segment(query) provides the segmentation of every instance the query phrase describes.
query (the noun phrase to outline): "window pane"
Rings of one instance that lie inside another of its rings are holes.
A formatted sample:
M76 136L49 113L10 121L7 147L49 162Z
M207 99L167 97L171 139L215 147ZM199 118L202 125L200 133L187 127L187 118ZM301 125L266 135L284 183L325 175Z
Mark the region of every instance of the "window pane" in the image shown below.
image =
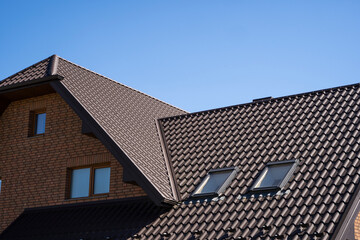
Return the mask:
M46 113L42 113L40 114L36 114L36 121L35 130L35 134L41 134L45 133L45 127L46 117Z
M224 183L229 176L231 175L232 171L228 171L226 172L214 172L209 174L203 181L200 186L196 191L195 194L213 193L217 191Z
M0 178L0 194L1 192L1 186L2 180Z
M278 165L268 166L264 171L255 187L255 188L272 187L278 187L281 183L285 177L288 172L291 168L293 164L284 164L282 165Z
M85 168L83 169L76 169L72 171L71 184L71 193L70 197L72 198L85 197L89 196L90 176L90 168Z
M107 193L109 192L110 180L110 167L106 168L101 168L95 169L94 182L94 194L98 194Z

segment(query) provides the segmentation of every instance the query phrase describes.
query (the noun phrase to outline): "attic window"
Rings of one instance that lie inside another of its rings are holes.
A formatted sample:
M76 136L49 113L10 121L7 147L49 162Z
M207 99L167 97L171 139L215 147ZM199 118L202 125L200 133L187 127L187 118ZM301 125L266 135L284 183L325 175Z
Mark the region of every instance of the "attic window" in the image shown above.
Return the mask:
M86 197L105 194L109 193L110 189L110 172L111 170L108 164L96 166L91 166L83 168L79 168L71 169L70 190L70 198L75 198Z
M46 113L44 112L40 113L35 114L35 130L34 128L35 133L33 134L37 135L40 134L44 134L45 132Z
M29 131L29 135L30 137L32 136L43 135L45 132L46 118L46 114L45 109L40 109L42 110L30 111Z
M287 161L273 162L267 164L267 165L260 175L251 189L253 191L279 190L280 189L286 184L292 175L295 169L298 162L297 160L291 160Z
M192 194L193 197L217 195L225 191L226 188L231 182L236 175L236 172L239 170L236 168L226 168L222 169L216 169L210 170L201 183Z

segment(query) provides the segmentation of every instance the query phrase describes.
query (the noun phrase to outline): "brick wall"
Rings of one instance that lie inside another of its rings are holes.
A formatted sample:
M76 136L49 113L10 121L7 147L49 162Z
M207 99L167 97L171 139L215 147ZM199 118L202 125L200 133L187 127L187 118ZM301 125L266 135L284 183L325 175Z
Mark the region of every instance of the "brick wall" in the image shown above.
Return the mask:
M360 212L359 212L357 217L356 217L354 225L355 239L360 240Z
M0 232L5 228L26 208L72 203L139 196L146 195L139 186L122 182L123 170L120 164L96 138L81 134L82 121L57 93L47 95L16 101L11 103L0 118L0 175L2 182L0 197ZM110 193L105 196L77 199L66 199L67 173L67 168L93 164L96 163L111 163L111 176ZM46 108L46 133L41 136L28 137L29 119L29 112L34 110Z

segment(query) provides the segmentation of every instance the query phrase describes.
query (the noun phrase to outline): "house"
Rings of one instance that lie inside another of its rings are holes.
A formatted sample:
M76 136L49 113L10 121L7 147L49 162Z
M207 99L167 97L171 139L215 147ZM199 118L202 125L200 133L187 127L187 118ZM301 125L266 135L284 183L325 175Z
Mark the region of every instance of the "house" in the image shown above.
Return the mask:
M257 99L250 103L193 113L189 113L144 94L54 55L35 64L7 78L0 83L0 176L1 182L0 203L0 239L88 239L327 239L360 239L360 150L360 85L356 84L277 98Z

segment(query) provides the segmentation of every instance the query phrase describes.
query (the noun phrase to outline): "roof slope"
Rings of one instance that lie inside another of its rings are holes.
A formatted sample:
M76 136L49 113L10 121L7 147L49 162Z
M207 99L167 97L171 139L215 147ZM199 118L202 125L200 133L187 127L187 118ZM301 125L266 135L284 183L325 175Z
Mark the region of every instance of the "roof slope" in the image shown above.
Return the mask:
M162 193L165 198L173 199L168 173L164 160L155 121L156 118L184 113L183 111L151 97L102 76L82 68L61 58L59 58L58 74L64 77L62 83L108 134L158 190Z
M183 199L187 199L210 169L238 166L240 170L236 178L221 198L214 201L193 203L186 201L158 219L149 227L141 231L145 239L158 238L159 233L166 232L172 233L170 239L188 239L196 229L200 231L200 239L221 239L226 236L228 227L234 229L234 237L242 237L254 239L269 239L277 235L287 236L291 239L313 239L315 232L324 233L323 239L329 239L334 233L359 184L360 176L360 89L358 84L333 89L275 99L263 102L247 104L163 119L161 120L170 156ZM250 187L268 162L297 159L301 162L282 192L277 195L253 196L249 192ZM301 221L310 224L303 236L299 236ZM263 234L262 226L269 226L270 230Z
M111 239L123 240L130 237L167 210L163 208L155 206L148 198L139 198L125 201L121 200L75 204L41 208L27 209L0 235L0 239L15 240L46 240L50 239L55 240L75 240L84 239L91 240L106 239L106 237L112 237Z
M1 88L22 83L27 82L48 76L49 72L48 69L50 65L50 60L51 58L49 57L13 75L5 79L0 82L0 88Z
M169 178L169 174L162 151L155 119L167 116L171 116L186 113L184 111L112 80L67 61L54 55L0 82L0 90L4 87L9 87L16 86L20 81L23 85L26 81L30 83L37 78L42 78L52 75L60 75L64 77L60 82L101 127L106 133L126 155L132 162L165 199L173 200L174 198Z

